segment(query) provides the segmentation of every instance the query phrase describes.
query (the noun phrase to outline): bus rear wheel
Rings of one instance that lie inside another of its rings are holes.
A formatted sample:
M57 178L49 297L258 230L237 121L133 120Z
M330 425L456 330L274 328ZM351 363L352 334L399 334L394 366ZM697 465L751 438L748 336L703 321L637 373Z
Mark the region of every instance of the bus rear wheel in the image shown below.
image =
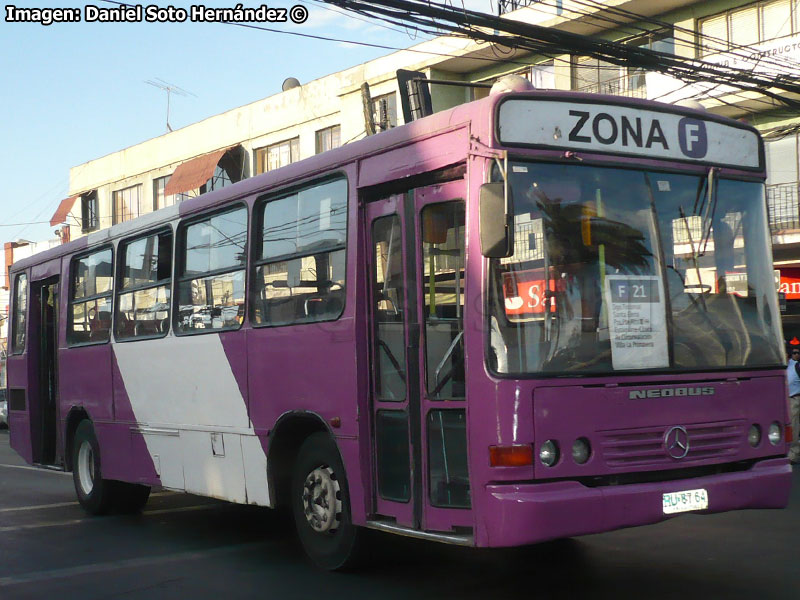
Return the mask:
M305 440L299 451L294 468L291 491L292 499L291 504L298 535L306 554L320 567L327 570L339 570L353 567L357 563L360 532L352 523L349 493L344 467L334 441L326 433L314 433Z
M72 454L73 480L79 503L89 513L93 515L105 514L111 508L113 491L113 482L102 478L99 447L96 435L91 421L85 420L78 425L74 437Z

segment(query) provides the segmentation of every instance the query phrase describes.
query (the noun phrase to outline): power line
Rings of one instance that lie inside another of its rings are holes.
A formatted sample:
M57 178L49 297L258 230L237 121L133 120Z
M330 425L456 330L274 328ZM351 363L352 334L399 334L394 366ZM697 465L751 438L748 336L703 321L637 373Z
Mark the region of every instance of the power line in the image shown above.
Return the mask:
M394 22L409 21L422 26L436 26L454 33L467 34L473 38L542 54L575 54L588 56L621 66L633 66L664 73L682 81L699 83L710 81L722 83L743 91L756 91L780 103L800 107L799 100L783 96L772 89L800 96L800 84L785 77L770 77L750 71L713 63L703 60L677 57L671 54L546 27L501 18L473 11L452 8L435 2L416 0L329 0L332 4Z

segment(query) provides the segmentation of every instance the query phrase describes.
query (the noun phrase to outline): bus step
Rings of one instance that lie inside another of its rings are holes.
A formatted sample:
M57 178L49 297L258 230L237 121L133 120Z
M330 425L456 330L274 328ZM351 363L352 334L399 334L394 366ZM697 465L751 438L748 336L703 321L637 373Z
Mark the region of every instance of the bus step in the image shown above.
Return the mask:
M32 466L42 469L53 471L64 472L65 468L61 465L49 464L36 463L32 463Z
M474 546L474 540L472 534L460 534L444 532L436 532L422 531L398 525L392 521L373 520L366 523L368 528L411 537L455 545L468 546Z

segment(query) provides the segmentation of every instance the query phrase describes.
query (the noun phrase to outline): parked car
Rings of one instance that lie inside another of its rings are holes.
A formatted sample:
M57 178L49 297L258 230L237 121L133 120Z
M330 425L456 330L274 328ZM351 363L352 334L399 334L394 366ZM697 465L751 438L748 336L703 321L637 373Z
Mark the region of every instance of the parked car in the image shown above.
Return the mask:
M0 428L4 428L8 427L8 414L6 393L7 393L6 389L0 389Z

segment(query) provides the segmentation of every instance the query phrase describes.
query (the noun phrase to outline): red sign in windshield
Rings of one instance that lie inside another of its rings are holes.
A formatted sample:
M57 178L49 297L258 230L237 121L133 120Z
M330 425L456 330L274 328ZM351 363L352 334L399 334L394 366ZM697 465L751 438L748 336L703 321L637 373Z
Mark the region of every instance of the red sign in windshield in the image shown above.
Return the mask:
M504 273L504 293L505 311L507 315L543 314L548 301L543 269L510 273ZM550 297L550 312L555 312L555 299ZM551 279L549 287L551 292L555 290L555 282Z

